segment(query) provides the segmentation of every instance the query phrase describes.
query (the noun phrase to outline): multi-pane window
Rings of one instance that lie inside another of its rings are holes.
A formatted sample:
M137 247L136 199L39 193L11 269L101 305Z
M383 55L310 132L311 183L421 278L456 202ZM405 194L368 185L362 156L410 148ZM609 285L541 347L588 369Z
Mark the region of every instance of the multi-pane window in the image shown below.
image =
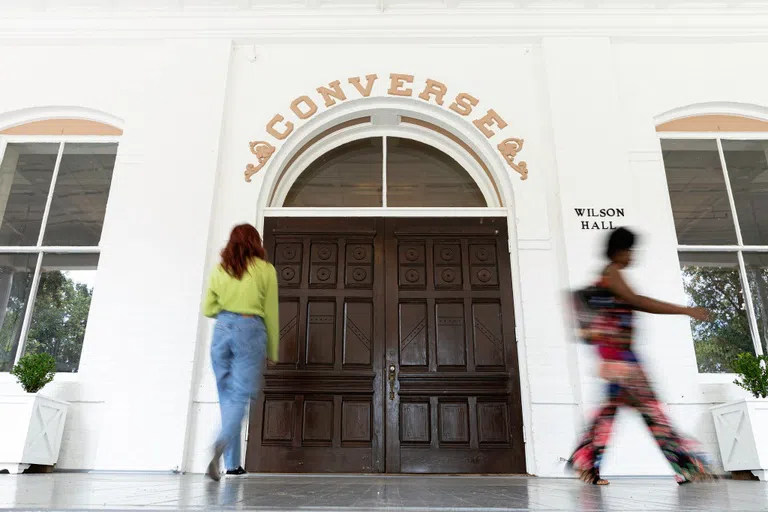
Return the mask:
M699 371L703 373L730 372L733 359L741 352L768 353L768 221L768 140L738 140L721 138L679 139L661 140L668 187L674 216L683 283L690 305L705 307L714 314L710 322L691 321L692 330Z
M78 369L99 257L99 245L117 150L117 142L86 142L59 140L51 142L0 141L0 371L8 372L23 353L47 352L56 358L58 372L74 372Z
M283 204L288 207L487 207L486 200L474 180L464 168L451 157L433 147L414 140L395 137L376 137L357 140L340 146L330 151L311 163L294 182Z

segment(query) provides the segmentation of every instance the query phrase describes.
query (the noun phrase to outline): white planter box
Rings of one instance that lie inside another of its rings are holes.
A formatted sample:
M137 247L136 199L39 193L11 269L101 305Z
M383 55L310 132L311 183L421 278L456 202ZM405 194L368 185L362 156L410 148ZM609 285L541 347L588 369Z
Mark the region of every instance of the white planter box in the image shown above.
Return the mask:
M768 399L745 399L720 405L710 408L713 416L719 448L725 471L750 471L764 482L768 477Z
M0 422L2 429L0 436L0 469L7 469L15 473L32 464L53 466L58 459L67 411L69 404L37 394L19 394L0 396Z

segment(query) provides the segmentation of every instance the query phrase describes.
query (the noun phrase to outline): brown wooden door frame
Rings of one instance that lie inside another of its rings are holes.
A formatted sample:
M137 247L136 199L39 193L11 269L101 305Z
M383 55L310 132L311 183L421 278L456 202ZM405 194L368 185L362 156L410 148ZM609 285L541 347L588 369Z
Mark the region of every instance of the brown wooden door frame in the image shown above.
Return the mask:
M400 336L397 316L400 302L398 237L424 240L431 254L434 241L443 238L462 244L462 260L468 263L468 244L474 239L495 240L499 287L494 293L472 290L468 267L462 267L463 287L452 302L463 304L467 368L474 368L473 350L468 347L473 338L472 300L497 300L501 306L501 329L503 336L506 381L492 372L454 375L468 386L464 394L473 435L472 446L477 447L477 396L496 401L505 400L511 453L516 461L511 472L525 472L525 453L522 435L522 410L517 349L515 338L513 295L506 218L285 218L267 217L264 229L265 246L273 262L278 238L301 244L300 283L310 283L312 267L312 244L325 242L339 244L335 287L281 287L281 299L297 303L295 363L282 363L266 372L264 389L269 396L285 402L292 410L291 443L263 441L266 402L263 395L253 401L247 450L247 466L257 471L322 472L338 470L398 473L402 471L400 441L401 385ZM302 418L305 413L304 396L310 396L310 401L325 400L333 414L333 430L344 430L342 414L347 400L371 400L370 459L363 470L354 470L355 456L347 460L341 432L335 431L325 453L320 445L311 446L304 443ZM307 354L308 302L319 299L335 302L335 331L333 367L315 371L306 367ZM350 300L373 301L370 369L344 368L345 305ZM428 349L431 354L428 368L407 374L403 382L412 397L416 391L429 398L431 449L438 449L439 426L438 411L441 384L438 380L453 374L449 371L437 372L436 319L428 315ZM371 240L373 249L373 284L370 290L346 287L346 243L358 243L362 240ZM424 300L427 308L434 310L436 300L445 300L445 293L409 292L402 294L407 301L410 294ZM425 254L426 279L434 283L434 263ZM287 459L284 464L261 464L262 457ZM390 390L389 369L395 367L394 389Z

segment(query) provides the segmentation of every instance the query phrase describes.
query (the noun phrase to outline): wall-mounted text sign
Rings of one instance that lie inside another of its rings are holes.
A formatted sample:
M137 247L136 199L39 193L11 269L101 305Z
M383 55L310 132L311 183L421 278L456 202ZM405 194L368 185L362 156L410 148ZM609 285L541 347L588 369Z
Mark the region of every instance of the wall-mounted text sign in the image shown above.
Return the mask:
M370 96L379 77L375 73L364 76L351 77L343 84L339 79L317 88L315 94L300 96L291 102L286 112L274 115L266 125L266 132L271 140L262 140L249 142L250 150L256 156L257 164L250 163L246 166L245 179L250 182L252 176L261 170L277 150L276 145L285 140L293 133L297 122L308 120L320 110L319 104L327 109L354 96L366 98ZM496 135L495 129L502 130L509 125L495 110L489 109L484 112L474 112L481 101L468 93L460 92L451 99L447 99L448 89L446 85L433 79L426 79L421 90L414 88L414 75L391 73L388 78L387 96L413 97L445 107L461 116L471 118L474 126L488 139ZM525 180L528 176L527 162L522 161L516 162L515 158L523 148L524 140L520 138L506 138L497 145L497 149L509 166Z
M619 226L614 226L614 219L625 217L624 208L574 208L576 214L581 220L581 230L612 230Z

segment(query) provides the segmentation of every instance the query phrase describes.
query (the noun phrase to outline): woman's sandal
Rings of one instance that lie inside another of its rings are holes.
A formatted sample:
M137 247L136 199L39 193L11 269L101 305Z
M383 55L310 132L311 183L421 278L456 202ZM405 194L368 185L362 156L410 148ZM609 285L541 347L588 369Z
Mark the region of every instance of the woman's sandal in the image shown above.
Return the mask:
M715 481L720 478L716 475L708 473L698 473L688 477L683 480L677 482L680 486L692 483L698 483L710 481Z
M601 486L609 485L609 481L600 478L599 473L594 469L589 470L585 470L580 472L579 479L587 484Z

